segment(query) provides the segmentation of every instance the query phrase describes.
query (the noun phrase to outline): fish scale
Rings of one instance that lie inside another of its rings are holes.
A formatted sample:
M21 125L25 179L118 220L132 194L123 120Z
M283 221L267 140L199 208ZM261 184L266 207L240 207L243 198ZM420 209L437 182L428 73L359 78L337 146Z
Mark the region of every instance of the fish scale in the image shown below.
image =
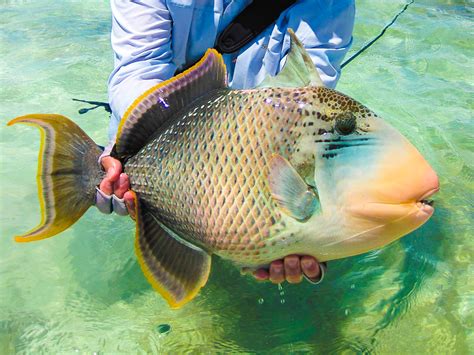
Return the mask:
M158 215L181 236L189 241L201 244L215 252L221 251L240 252L245 255L258 255L257 248L262 249L265 245L264 238L270 237L270 229L281 219L267 187L268 161L271 156L274 137L278 128L271 116L253 115L257 110L271 112L267 105L253 106L249 103L262 102L265 96L255 92L238 92L225 91L219 93L211 105L204 106L200 102L182 118L170 126L168 130L153 139L134 157L127 162L125 170L129 175L133 190L139 193L142 198L157 208ZM161 166L152 173L153 187L140 178L141 170L150 166L156 166L159 161ZM147 154L149 150L157 151L156 155ZM268 90L267 97L273 94Z

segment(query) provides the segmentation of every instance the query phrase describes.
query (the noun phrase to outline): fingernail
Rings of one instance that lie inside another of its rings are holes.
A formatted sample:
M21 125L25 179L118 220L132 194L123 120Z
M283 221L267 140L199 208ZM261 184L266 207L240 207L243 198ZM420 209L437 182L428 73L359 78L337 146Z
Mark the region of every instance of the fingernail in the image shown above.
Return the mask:
M314 262L311 260L307 259L303 259L302 262L301 262L304 267L308 269L314 267Z
M292 267L296 267L298 263L298 261L294 259L289 259L287 262L288 265Z
M267 273L263 270L260 269L254 272L253 271L253 275L258 279L261 280L265 280L267 275Z

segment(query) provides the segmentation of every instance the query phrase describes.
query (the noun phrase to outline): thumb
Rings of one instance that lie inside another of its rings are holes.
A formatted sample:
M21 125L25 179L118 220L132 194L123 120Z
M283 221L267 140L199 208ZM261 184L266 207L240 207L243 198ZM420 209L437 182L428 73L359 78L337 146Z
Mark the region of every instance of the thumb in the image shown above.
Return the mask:
M104 157L101 162L103 167L106 172L106 177L110 182L114 182L118 180L120 175L122 171L122 166L119 160L116 159L109 156L108 157Z

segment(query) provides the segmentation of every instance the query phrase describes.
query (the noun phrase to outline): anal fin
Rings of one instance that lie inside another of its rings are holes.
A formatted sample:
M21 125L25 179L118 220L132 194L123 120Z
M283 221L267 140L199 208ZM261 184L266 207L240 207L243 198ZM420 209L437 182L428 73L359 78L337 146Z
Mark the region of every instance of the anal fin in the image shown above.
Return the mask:
M206 284L209 275L211 263L211 257L207 252L184 241L178 239L166 230L161 224L151 209L147 208L146 203L136 198L136 235L135 248L139 263L147 279L152 285L167 301L171 308L179 308L194 298L202 287Z

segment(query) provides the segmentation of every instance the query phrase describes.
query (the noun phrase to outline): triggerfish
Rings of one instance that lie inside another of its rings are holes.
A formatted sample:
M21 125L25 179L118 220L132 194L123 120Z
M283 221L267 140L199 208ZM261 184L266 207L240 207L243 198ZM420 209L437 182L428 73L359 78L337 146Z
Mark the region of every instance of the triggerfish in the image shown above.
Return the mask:
M211 255L215 254L241 267L256 268L268 266L270 262L290 254L311 255L321 262L364 253L394 241L419 227L429 219L434 210L429 197L440 189L437 175L415 147L395 129L367 108L349 97L323 85L316 69L301 44L291 31L292 45L284 67L278 76L268 76L258 88L234 91L227 86L225 65L220 54L210 48L199 62L187 70L145 92L128 108L120 123L112 155L121 161L135 195L136 213L136 254L145 276L174 309L194 298L207 281L211 264ZM25 123L39 127L42 133L37 182L42 215L41 223L31 231L14 239L19 242L40 240L60 233L76 222L95 201L96 188L105 174L97 162L102 150L75 123L63 116L52 114L31 114L14 119L8 124Z

